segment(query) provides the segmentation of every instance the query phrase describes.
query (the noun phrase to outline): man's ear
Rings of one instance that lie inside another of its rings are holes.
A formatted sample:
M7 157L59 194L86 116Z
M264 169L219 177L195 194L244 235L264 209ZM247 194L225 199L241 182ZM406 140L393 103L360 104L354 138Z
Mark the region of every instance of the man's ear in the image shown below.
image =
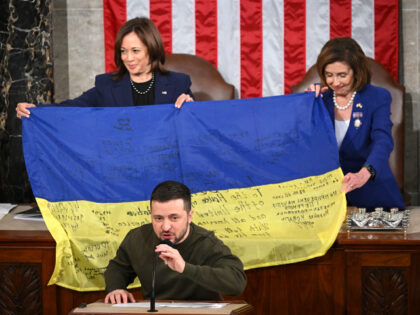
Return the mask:
M188 223L191 223L192 221L192 217L194 213L194 211L195 210L191 209L188 215Z

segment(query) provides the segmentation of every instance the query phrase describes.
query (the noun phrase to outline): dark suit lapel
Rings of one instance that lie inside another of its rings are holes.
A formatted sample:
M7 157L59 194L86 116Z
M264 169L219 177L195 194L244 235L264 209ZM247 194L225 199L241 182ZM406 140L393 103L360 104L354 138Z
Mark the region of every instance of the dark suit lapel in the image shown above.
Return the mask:
M349 126L346 134L343 140L341 148L347 147L347 145L353 141L353 140L358 134L362 126L367 118L365 104L363 104L358 92L355 97Z
M114 85L113 90L113 96L116 103L116 106L134 106L133 96L132 94L132 90L128 73L126 73L123 78Z
M158 104L166 104L171 103L173 102L172 98L174 97L174 88L173 84L169 83L168 76L160 74L159 72L156 73L155 90L155 103Z

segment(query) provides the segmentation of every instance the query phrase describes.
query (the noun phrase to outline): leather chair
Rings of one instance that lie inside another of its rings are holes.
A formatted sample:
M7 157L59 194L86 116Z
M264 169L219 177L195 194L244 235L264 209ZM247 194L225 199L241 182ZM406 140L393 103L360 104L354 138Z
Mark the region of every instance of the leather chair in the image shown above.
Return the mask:
M167 54L164 66L167 70L184 73L190 75L192 83L191 89L196 101L213 100L226 100L234 98L234 86L226 82L216 68L208 61L198 56L187 54Z
M372 58L368 58L368 65L370 68L372 76L371 79L371 84L382 87L388 90L392 94L391 113L391 120L393 124L392 134L394 142L394 149L390 156L389 163L401 191L403 191L404 157L404 102L405 88L394 81L394 80L390 73L379 63ZM315 65L308 70L308 71L300 82L291 88L293 94L294 93L303 92L305 88L309 87L312 83L320 81Z

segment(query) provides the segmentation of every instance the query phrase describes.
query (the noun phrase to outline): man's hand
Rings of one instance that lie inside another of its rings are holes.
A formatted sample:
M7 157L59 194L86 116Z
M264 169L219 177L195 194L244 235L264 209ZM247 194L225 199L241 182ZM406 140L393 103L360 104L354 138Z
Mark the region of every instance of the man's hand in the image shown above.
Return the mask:
M37 107L33 104L22 102L23 103L18 103L16 109L18 119L19 118L24 117L29 118L30 114L30 112L28 109L28 108L35 107Z
M169 268L180 273L184 272L185 265L185 261L177 250L167 245L163 244L156 246L155 252L159 253L159 258L161 258L167 264Z
M117 290L112 291L106 295L105 299L105 303L117 304L131 302L135 302L134 296L129 292L125 290L121 289L117 289Z
M184 102L190 102L195 100L188 94L182 93L177 99L175 103L175 107L180 109Z

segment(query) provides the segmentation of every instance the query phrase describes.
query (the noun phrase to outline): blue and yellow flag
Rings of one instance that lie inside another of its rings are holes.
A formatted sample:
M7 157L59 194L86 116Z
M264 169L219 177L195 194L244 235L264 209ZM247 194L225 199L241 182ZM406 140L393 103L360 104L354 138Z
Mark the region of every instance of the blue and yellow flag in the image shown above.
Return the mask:
M81 291L104 289L103 272L129 229L150 222L149 199L153 188L165 179L184 182L193 192L194 222L216 233L242 260L246 269L297 262L323 255L333 243L344 219L346 206L345 195L340 192L342 175L332 123L321 101L315 98L313 93L238 100L185 103L181 110L169 105L115 108L82 108L40 107L31 109L31 117L23 120L23 142L26 165L33 191L46 223L57 244L56 265L50 283Z

